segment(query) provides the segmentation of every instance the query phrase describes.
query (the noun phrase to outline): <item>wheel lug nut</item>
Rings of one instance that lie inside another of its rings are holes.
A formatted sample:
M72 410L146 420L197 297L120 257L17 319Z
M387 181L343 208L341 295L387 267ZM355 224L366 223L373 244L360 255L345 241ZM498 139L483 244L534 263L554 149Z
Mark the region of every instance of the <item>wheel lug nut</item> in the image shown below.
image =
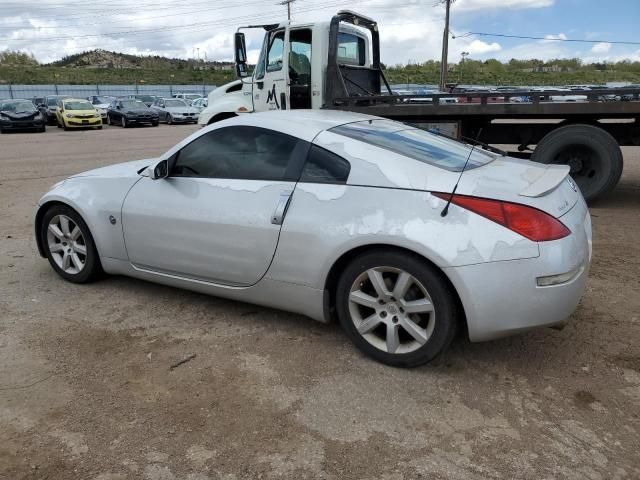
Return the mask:
M384 318L388 315L387 314L385 311L382 311L380 314L381 317Z
M385 303L386 302L382 299L379 299L378 302L379 304L384 305Z
M392 298L391 296L390 301L395 302L396 300L393 296Z
M398 317L396 316L395 315L392 319L393 323L398 323Z

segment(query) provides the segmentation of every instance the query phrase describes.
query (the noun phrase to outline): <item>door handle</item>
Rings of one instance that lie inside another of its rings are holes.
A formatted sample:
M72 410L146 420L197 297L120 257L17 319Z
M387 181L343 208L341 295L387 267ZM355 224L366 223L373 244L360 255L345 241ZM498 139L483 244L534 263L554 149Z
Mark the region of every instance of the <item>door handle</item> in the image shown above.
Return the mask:
M289 205L292 194L292 191L283 191L280 195L279 200L271 218L271 223L275 225L282 225L287 210Z

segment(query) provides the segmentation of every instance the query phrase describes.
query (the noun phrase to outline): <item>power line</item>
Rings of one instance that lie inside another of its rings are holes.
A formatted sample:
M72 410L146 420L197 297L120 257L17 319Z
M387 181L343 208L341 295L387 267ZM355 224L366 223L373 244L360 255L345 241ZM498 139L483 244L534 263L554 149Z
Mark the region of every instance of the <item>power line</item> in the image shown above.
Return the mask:
M634 45L640 45L640 42L622 41L600 40L588 40L578 39L556 38L529 36L509 35L505 34L481 32L468 32L468 33L454 37L455 38L463 38L472 35L496 37L511 38L536 40L568 42L587 43L606 43L611 44Z

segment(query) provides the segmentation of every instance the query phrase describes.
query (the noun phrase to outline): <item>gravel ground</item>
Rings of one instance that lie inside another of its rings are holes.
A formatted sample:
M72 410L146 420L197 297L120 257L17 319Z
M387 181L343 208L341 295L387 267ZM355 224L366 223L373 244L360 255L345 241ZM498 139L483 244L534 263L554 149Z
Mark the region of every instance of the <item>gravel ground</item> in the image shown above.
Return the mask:
M32 225L35 203L48 187L69 174L112 163L157 155L196 129L190 126L161 126L156 128L63 132L51 127L46 134L13 134L0 136L0 465L0 479L181 480L280 478L372 479L561 478L590 479L640 478L640 148L624 148L626 170L616 191L591 209L594 227L594 258L586 294L568 326L563 331L545 330L481 345L458 339L445 357L430 365L412 370L391 369L365 358L347 340L337 325L323 325L295 315L114 276L87 286L64 282L37 254ZM171 371L168 366L194 353L196 357Z

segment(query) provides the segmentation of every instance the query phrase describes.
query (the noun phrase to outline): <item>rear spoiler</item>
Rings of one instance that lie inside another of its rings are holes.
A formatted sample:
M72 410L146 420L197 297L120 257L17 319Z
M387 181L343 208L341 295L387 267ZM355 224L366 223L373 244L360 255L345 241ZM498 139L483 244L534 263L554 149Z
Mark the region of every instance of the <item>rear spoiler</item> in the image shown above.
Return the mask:
M536 180L521 192L519 194L520 196L533 197L540 197L545 195L555 189L568 175L570 171L570 167L566 165L548 165L544 173Z

